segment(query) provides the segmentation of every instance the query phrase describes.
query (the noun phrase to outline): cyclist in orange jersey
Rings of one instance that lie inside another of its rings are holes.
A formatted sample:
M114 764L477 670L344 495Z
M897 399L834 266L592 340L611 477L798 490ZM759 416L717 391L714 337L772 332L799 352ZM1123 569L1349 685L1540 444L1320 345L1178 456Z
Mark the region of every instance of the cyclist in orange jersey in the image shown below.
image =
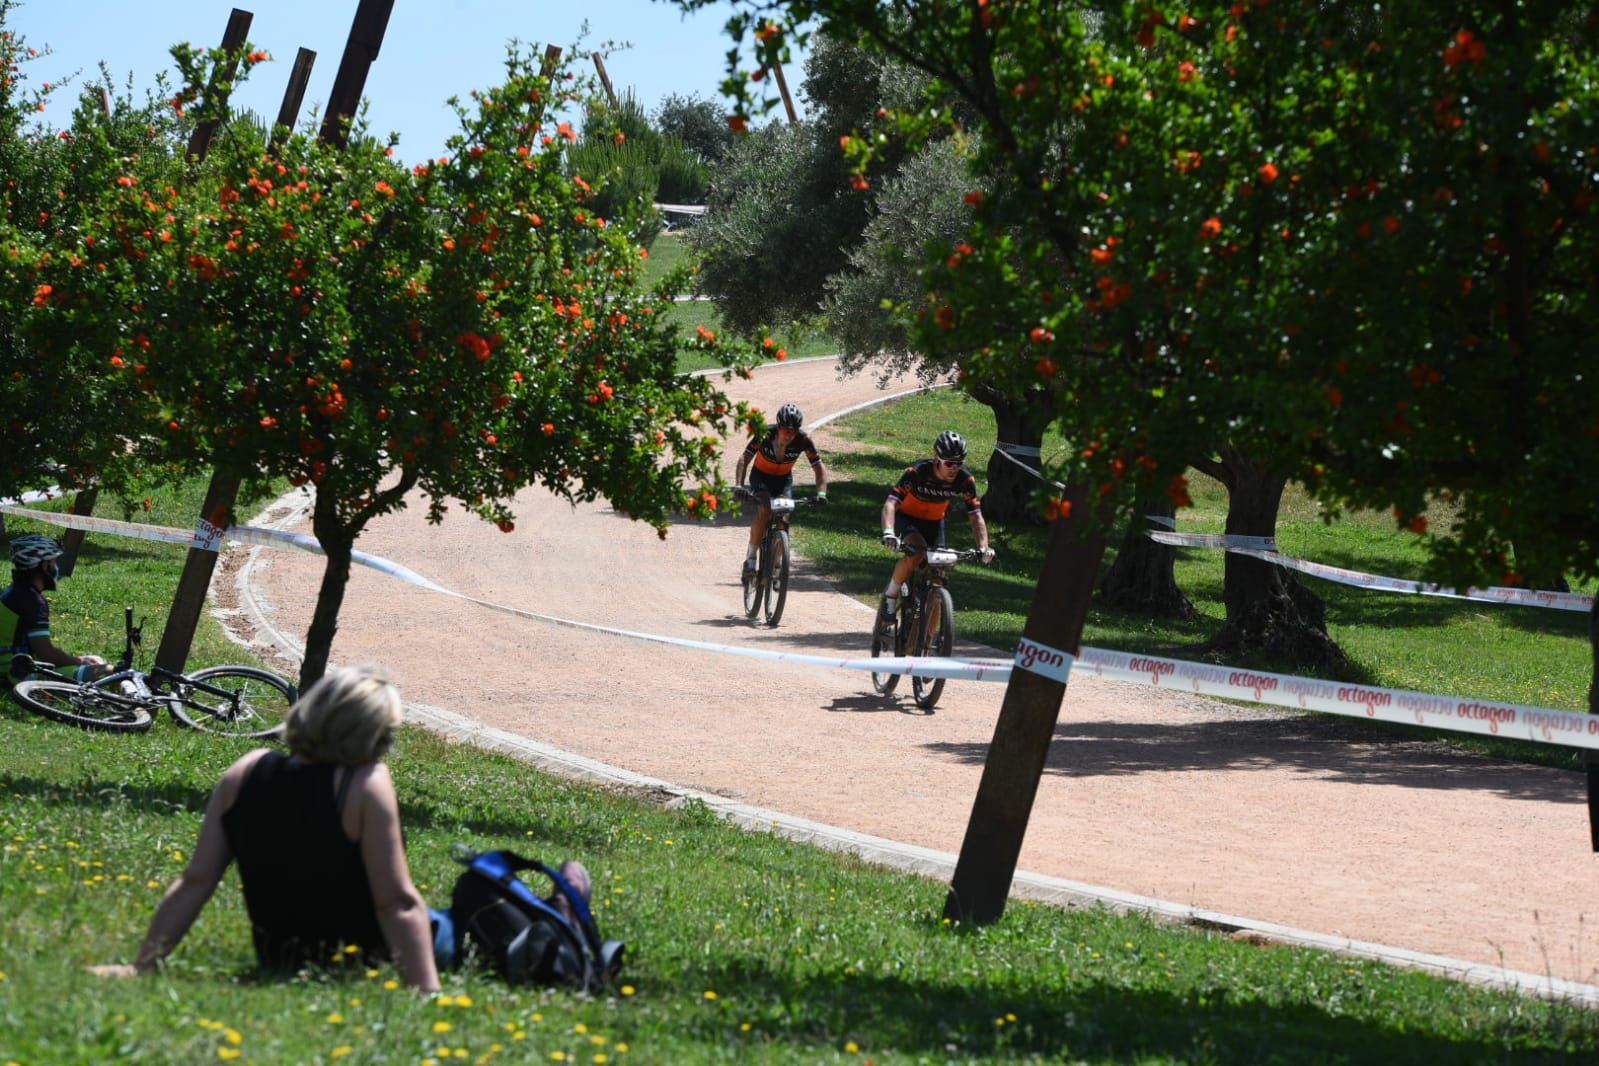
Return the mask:
M899 558L880 605L879 620L890 624L896 615L898 594L929 547L941 547L944 543L946 513L953 500L964 499L974 539L986 565L995 555L988 542L988 533L974 476L963 467L968 448L957 432L943 431L934 442L935 457L910 465L890 492L882 508L883 544L897 551L902 540L923 550Z
M826 473L813 442L801 429L803 418L801 410L793 403L786 403L778 410L773 428L763 440L752 437L738 463L735 476L735 484L743 485L748 470L748 486L751 491L778 498L792 495L792 469L801 455L808 458L815 479L817 504L826 505ZM746 575L755 569L758 546L764 536L770 515L770 506L762 503L752 522L743 570Z

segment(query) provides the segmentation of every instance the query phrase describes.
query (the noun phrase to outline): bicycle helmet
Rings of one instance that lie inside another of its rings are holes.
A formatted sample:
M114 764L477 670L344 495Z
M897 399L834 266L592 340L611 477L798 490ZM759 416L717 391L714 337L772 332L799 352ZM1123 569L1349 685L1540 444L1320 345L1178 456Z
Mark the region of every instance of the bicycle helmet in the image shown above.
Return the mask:
M802 426L803 418L801 410L794 403L786 403L779 408L777 413L775 423L777 427L797 430Z
M963 461L967 454L966 444L961 435L953 431L944 431L937 437L934 447L934 453L938 458L954 462Z
M63 556L63 550L53 538L43 534L25 534L11 540L10 549L12 565L18 571L32 571L48 561Z

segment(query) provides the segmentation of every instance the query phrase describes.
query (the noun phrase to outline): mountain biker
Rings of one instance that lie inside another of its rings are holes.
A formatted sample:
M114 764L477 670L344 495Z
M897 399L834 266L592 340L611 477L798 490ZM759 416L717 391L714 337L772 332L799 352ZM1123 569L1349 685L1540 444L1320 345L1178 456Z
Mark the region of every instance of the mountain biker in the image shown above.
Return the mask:
M11 539L10 553L13 570L11 585L0 592L0 675L8 682L23 680L28 675L12 676L14 661L18 655L29 656L34 662L54 667L78 682L93 680L110 672L103 658L93 655L75 656L57 647L51 639L48 602L43 593L56 590L59 573L57 560L64 552L55 540L43 534L24 534Z
M735 484L743 485L747 469L749 490L772 497L789 497L792 493L792 469L801 455L808 457L816 484L816 503L825 505L827 499L825 470L812 441L801 429L803 418L801 410L794 403L786 403L778 409L774 425L764 440L751 438L736 467ZM755 570L758 545L765 534L770 514L770 504L763 500L752 522L743 571L746 576Z
M883 544L897 551L902 540L923 550L902 556L897 562L880 606L879 619L887 624L894 621L899 591L925 556L925 548L944 546L945 516L952 500L964 499L972 531L984 564L991 562L995 554L988 542L988 534L974 477L963 465L968 449L960 434L947 430L939 434L934 443L934 457L910 465L890 492L882 508Z

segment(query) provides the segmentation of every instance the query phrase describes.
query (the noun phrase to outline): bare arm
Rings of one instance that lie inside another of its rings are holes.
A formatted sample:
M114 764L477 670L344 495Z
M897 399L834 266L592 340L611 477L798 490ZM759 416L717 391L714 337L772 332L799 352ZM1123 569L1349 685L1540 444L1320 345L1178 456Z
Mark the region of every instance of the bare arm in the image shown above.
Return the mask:
M358 837L380 927L408 985L424 992L436 992L440 987L433 955L428 909L411 879L401 833L398 803L388 768L381 763L352 771L359 775L354 790L360 804Z
M825 495L827 491L827 479L825 469L819 458L811 461L811 467L815 480L817 494Z
M895 525L895 518L897 510L898 498L891 494L885 501L881 514L881 529L886 530L893 530Z
M985 520L981 512L971 512L969 516L973 536L978 549L986 549L989 545L988 531Z
M745 484L745 476L751 461L756 453L756 442L753 437L737 462L734 482L735 486Z
M221 777L209 800L192 857L184 871L166 892L153 917L134 964L136 971L150 973L181 941L211 896L233 858L222 824L223 814L232 806L249 771L267 749L257 749L240 758Z
M93 655L77 656L60 649L47 637L34 636L29 639L29 654L36 661L56 666L99 665L104 664L104 659Z

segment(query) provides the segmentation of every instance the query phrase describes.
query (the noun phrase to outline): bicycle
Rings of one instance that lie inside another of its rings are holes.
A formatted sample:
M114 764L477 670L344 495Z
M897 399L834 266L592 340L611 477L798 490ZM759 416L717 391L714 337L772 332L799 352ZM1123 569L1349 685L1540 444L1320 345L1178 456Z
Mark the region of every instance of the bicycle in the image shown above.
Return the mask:
M793 512L797 507L817 505L816 497L795 498L778 497L739 486L734 489L735 498L769 506L771 510L765 534L758 548L755 570L746 570L743 577L743 602L746 616L753 619L764 609L765 622L770 627L778 626L786 601L791 561L789 526Z
M955 550L943 548L927 548L924 562L919 564L899 596L895 621L886 622L879 616L874 622L871 656L948 657L952 650L954 609L952 597L947 586L949 570L959 563L981 560L982 549ZM912 676L913 699L918 708L931 711L945 686L945 678ZM880 695L890 695L897 686L901 674L872 672L873 689ZM921 548L902 544L899 550L902 554L917 554Z
M11 695L27 709L51 720L94 730L131 733L147 731L164 706L181 725L201 731L242 737L269 738L280 734L287 711L298 699L295 687L273 673L252 667L233 665L207 667L186 675L157 666L146 672L132 666L142 635L142 624L134 626L132 606L125 611L125 646L121 657L107 676L88 682L76 682L23 654L14 657L13 673L32 676L14 683Z

